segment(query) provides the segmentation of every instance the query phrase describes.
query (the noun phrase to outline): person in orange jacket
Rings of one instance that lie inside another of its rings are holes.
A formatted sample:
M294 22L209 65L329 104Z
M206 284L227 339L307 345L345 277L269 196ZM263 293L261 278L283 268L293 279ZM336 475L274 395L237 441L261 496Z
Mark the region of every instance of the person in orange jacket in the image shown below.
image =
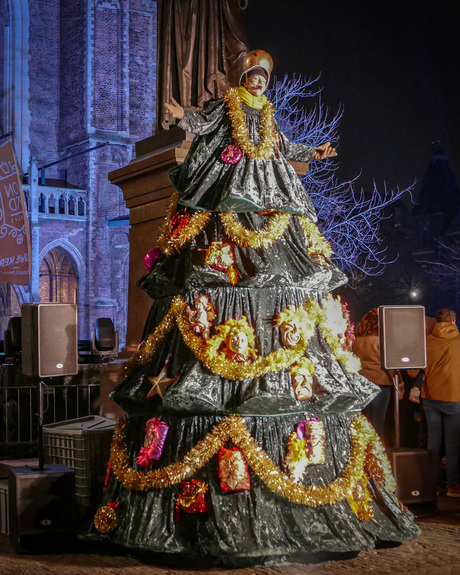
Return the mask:
M353 352L361 361L361 369L359 373L372 382L380 387L380 393L367 405L363 411L366 416L370 421L381 439L384 440L384 436L385 422L393 388L393 381L391 373L381 368L379 337L378 314L378 308L374 307L362 319L355 329L355 334L356 338L353 344ZM384 442L388 445L388 440Z
M426 418L428 434L428 449L434 452L436 469L440 480L440 455L443 431L444 435L446 460L447 495L451 497L460 497L459 470L460 424L460 334L456 326L456 313L452 310L445 308L437 312L436 317L437 322L431 334L427 336L427 366L425 372L425 381L422 385L422 402Z

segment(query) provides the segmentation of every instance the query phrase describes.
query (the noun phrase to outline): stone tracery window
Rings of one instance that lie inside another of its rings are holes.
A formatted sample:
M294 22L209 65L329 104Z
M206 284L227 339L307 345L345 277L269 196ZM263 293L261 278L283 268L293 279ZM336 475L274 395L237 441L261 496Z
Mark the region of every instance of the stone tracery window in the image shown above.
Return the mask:
M64 195L62 193L59 198L58 205L58 213L61 214L65 214L66 212L66 200Z
M53 194L52 193L49 197L48 202L48 213L52 214L56 213L55 199Z
M70 196L68 203L68 214L73 216L74 214L75 216L75 200L74 196Z
M39 290L41 302L77 303L78 278L77 267L72 257L61 246L50 250L45 256L40 264L39 275Z
M78 200L78 216L85 216L85 210L86 206L85 205L85 201L80 197Z
M38 201L38 209L39 213L45 213L46 211L46 199L43 193L40 193Z

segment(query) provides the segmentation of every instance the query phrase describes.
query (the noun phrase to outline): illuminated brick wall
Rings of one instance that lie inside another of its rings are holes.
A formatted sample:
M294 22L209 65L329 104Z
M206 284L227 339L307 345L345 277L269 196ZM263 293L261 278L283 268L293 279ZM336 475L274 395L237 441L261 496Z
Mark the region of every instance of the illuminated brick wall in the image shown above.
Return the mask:
M76 157L46 169L46 187L30 185L30 202L37 204L46 195L46 207L39 212L33 235L34 252L43 273L45 256L52 262L52 254L69 257L69 269L76 269L80 315L80 338L87 339L97 317L111 317L123 340L126 327L126 299L129 248L127 225L118 225L127 214L120 189L108 182L108 173L127 164L133 156L134 143L153 134L155 124L157 4L155 0L29 0L28 66L30 125L30 155L35 158L37 168L70 156ZM74 213L59 214L58 201L66 192L65 177L70 188L81 189L85 199L85 216L81 217ZM16 290L13 304L3 306L8 310L17 309L19 304L36 299L40 293L50 293L49 278L42 276L39 287L31 290L32 295ZM0 45L0 81L6 68L1 34ZM0 17L7 14L10 0L0 0ZM89 153L75 155L106 142L111 144ZM55 198L55 211L51 214L47 203L51 195ZM0 286L0 299L10 298L5 287ZM1 332L8 318L4 315L0 320ZM61 283L70 295L69 281ZM0 109L4 98L0 93Z

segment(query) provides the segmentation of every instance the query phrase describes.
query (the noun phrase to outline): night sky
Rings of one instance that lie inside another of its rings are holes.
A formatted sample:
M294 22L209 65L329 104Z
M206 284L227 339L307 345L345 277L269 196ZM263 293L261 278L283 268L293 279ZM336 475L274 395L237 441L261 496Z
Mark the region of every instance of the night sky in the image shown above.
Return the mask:
M432 141L441 140L458 183L460 183L460 20L457 1L395 0L329 0L322 2L307 0L249 0L248 8L242 12L250 48L266 49L274 59L274 74L281 78L294 73L314 77L319 76L323 102L334 112L343 104L344 113L339 130L340 180L350 179L362 172L358 185L371 189L373 178L380 189L385 181L389 187L405 188L418 180L415 190L419 188L432 154Z

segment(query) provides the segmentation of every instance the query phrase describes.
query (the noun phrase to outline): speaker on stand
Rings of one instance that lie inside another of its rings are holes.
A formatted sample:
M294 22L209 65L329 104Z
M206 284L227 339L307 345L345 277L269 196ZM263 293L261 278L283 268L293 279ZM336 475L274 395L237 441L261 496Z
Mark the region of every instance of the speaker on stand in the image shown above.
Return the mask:
M37 416L38 444L38 466L9 467L8 489L10 541L17 552L36 552L56 549L74 540L75 498L75 486L74 471L63 465L44 465L43 434L44 413L43 396L43 378L78 374L78 337L77 306L73 304L47 303L35 303L22 305L21 333L22 351L22 371L25 375L39 377L39 407Z
M397 486L396 494L399 500L418 516L425 516L434 514L437 510L436 499L436 471L432 451L424 449L413 449L401 448L400 441L399 388L398 373L400 369L424 369L426 365L425 311L423 306L411 305L396 305L392 306L380 306L379 311L379 328L381 363L381 368L393 372L395 445L392 450L388 450Z
M21 309L22 313L21 329L22 339L22 370L25 375L36 376L40 378L78 374L78 324L77 305L65 303L34 303L32 304L23 304Z

